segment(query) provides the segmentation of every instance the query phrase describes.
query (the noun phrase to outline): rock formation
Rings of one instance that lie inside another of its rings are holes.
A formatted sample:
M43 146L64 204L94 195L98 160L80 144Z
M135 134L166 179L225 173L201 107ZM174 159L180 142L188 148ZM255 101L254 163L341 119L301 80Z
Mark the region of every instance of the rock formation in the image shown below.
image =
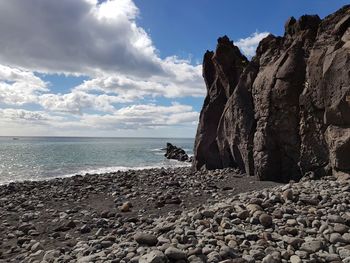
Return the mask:
M175 146L170 143L167 143L166 149L165 147L166 153L163 155L168 159L174 159L179 161L183 161L192 162L192 157L189 157L183 149L179 147Z
M218 39L218 44L215 53L207 51L203 63L203 75L207 88L207 94L200 116L194 150L194 168L198 170L203 168L210 169L234 167L249 175L255 175L264 180L287 181L291 179L298 180L304 175L323 176L333 171L339 174L350 173L350 4L322 20L317 16L304 15L297 20L292 17L285 23L285 33L282 38L270 35L261 41L253 58L250 62L242 55L237 47L226 36Z

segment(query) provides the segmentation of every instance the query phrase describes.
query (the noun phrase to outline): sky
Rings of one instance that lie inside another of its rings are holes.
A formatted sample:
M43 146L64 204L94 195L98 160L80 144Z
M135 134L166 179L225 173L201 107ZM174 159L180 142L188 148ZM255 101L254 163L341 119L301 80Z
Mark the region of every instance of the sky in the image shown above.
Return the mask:
M214 50L218 36L228 35L248 58L252 57L260 40L269 34L282 35L285 21L291 16L298 18L304 14L317 14L322 18L348 3L344 0L219 0L76 0L0 0L0 136L93 136L126 137L194 137L200 112L206 92L201 70L202 57L206 50Z

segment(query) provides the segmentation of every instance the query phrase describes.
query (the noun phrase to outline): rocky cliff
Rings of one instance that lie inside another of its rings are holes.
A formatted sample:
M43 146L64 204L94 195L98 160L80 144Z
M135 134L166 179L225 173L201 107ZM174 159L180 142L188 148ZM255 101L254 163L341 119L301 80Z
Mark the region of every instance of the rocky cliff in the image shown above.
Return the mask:
M201 113L195 142L193 166L196 170L204 168L209 169L235 167L249 175L255 175L264 180L287 181L291 179L298 180L304 175L321 176L334 172L338 174L350 172L350 4L322 20L317 16L304 15L297 20L292 17L286 21L284 37L270 35L261 41L253 58L250 62L242 55L237 47L225 36L218 39L218 44L215 52L205 52L203 64L203 76L208 90Z

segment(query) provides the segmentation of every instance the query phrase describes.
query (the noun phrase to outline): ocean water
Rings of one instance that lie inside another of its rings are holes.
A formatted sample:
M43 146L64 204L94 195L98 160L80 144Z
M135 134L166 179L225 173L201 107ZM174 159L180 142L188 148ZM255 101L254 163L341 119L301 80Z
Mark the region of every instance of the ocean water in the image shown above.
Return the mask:
M16 181L50 179L50 178L71 176L76 174L97 173L111 172L120 170L139 169L159 167L166 167L189 166L189 164L176 161L177 160L167 160L164 156L164 151L160 149L165 147L167 142L171 142L172 144L183 148L190 155L192 154L194 139L162 138L89 138L67 137L0 137L0 184Z

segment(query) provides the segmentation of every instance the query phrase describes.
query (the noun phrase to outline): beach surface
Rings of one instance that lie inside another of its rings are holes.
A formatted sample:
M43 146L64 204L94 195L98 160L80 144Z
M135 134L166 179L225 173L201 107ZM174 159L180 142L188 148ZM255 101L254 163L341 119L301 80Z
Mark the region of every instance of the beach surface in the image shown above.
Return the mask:
M190 168L181 168L140 170L102 174L79 175L68 178L60 178L44 181L30 181L11 183L0 187L0 241L0 261L19 261L23 260L30 262L43 259L45 252L54 249L63 254L69 253L81 241L88 242L98 231L108 235L121 237L129 235L146 222L151 221L161 216L178 215L185 210L202 207L239 193L276 186L276 183L258 181L254 178L240 175L231 169L208 172L192 172ZM40 247L32 249L33 245L38 243Z
M317 181L309 178L297 183L293 182L283 185L265 181L258 181L254 178L241 175L230 169L194 173L188 168L176 168L174 169L156 169L77 176L41 181L11 183L0 187L0 262L18 262L53 263L65 262L156 263L251 263L255 262L268 263L307 262L311 263L324 262L350 262L350 182L327 176Z

